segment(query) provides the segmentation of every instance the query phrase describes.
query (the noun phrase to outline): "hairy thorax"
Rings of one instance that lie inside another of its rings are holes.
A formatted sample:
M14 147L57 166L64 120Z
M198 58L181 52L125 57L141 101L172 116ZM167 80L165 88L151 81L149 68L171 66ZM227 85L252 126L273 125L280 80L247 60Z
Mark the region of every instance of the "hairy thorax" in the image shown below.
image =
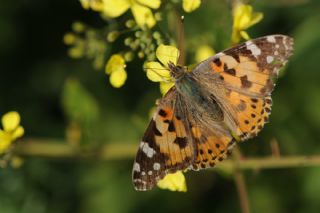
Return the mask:
M224 117L223 112L218 103L216 97L213 96L215 95L210 94L203 89L202 90L201 82L199 82L194 78L192 73L189 73L185 72L180 78L176 80L175 86L176 86L178 92L184 97L187 102L187 105L190 106L196 107L198 112L201 112L201 116L209 116L213 118L214 120L218 121L222 121Z

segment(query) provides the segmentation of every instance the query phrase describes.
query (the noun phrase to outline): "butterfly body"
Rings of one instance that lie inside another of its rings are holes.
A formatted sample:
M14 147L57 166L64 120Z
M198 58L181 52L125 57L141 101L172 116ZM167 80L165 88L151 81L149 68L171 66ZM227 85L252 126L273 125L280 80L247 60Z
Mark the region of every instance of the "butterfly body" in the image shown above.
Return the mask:
M189 73L182 66L176 66L172 63L167 64L174 79L175 84L161 100L140 144L133 169L133 182L136 190L149 190L161 179L167 174L186 169L198 170L212 167L227 157L236 141L242 141L255 136L268 121L272 102L270 96L274 86L273 80L278 74L279 69L286 63L293 50L293 40L289 37L281 35L271 35L249 41L222 52L202 62Z

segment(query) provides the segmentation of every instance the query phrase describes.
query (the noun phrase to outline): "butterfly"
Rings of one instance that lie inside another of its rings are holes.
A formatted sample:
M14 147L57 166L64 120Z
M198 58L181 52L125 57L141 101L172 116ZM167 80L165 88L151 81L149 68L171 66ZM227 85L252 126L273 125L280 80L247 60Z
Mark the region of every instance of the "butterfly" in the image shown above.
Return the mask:
M274 81L278 75L280 68L284 66L293 52L293 39L284 35L270 35L248 41L219 53L200 63L190 72L183 67L169 62L168 67L175 84L160 101L139 146L133 167L132 176L134 188L140 191L150 190L160 180L168 174L187 169L198 170L213 167L228 156L236 143L256 136L268 121L272 104L271 93L274 87Z

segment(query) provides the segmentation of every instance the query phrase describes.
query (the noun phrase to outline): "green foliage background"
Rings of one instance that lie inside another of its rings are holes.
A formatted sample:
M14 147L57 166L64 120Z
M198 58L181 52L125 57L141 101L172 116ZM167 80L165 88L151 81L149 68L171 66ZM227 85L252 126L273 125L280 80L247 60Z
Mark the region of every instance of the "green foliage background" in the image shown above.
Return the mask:
M0 2L0 92L0 114L16 109L21 115L27 138L43 138L64 139L66 128L71 121L79 122L84 135L80 145L97 147L107 143L123 143L138 144L148 121L149 112L156 98L160 96L157 85L147 80L142 69L142 61L136 60L128 65L128 80L122 89L114 89L109 85L107 77L102 70L93 70L90 60L72 60L67 55L67 47L63 44L62 37L70 28L72 22L78 20L98 28L105 25L97 13L83 10L78 1L35 0L31 1L5 1ZM131 182L131 169L133 158L114 161L104 161L96 159L56 159L31 157L25 159L24 165L18 169L9 168L0 170L0 212L8 213L77 212L206 212L240 212L238 197L232 176L225 176L213 171L191 172L187 173L188 193L175 193L157 189L144 193L134 191ZM264 20L249 31L252 37L278 33L290 35L295 38L295 52L279 81L273 95L274 104L270 122L258 137L240 145L241 151L247 156L270 156L270 142L274 137L279 143L282 155L311 155L320 154L320 68L320 2L316 0L264 0L254 2L254 7L265 14ZM258 171L249 171L245 173L252 212L320 212L320 168L312 168L277 169ZM204 1L200 8L186 17L186 38L192 46L196 46L200 34L205 34L205 39L218 51L228 48L231 34L231 12L226 1ZM193 63L193 55L189 53L187 61ZM117 43L110 48L117 50L121 45Z

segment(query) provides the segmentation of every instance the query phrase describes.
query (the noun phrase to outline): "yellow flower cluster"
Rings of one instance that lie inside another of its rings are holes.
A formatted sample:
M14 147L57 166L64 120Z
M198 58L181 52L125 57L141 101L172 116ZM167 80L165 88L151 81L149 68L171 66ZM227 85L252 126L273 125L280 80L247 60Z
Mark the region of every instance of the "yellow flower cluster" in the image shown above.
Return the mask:
M263 17L263 13L259 12L253 12L253 9L251 5L244 4L240 3L237 3L233 9L233 24L232 39L231 39L233 44L239 43L241 39L245 39L246 40L250 39L249 35L248 34L245 30L246 30L255 24L261 21Z
M153 13L152 14L152 9L158 9L161 4L161 0L80 0L81 3L84 9L91 9L95 11L101 12L108 17L115 18L120 16L130 9L133 15L136 22L140 27L146 26L151 29L156 23L156 19ZM184 11L189 13L197 9L201 5L201 0L182 0L182 6Z
M152 28L156 24L156 20L153 14L151 9L158 9L161 4L161 0L80 0L82 5L86 9L90 8L96 11L102 12L106 16L111 18L115 18L120 16L130 9L134 17L137 24L141 27L146 26Z
M20 124L20 116L17 112L13 111L5 114L2 118L2 123L3 129L4 130L0 129L0 154L4 154L9 148L12 143L13 142L18 138L22 137L24 133L24 129Z

